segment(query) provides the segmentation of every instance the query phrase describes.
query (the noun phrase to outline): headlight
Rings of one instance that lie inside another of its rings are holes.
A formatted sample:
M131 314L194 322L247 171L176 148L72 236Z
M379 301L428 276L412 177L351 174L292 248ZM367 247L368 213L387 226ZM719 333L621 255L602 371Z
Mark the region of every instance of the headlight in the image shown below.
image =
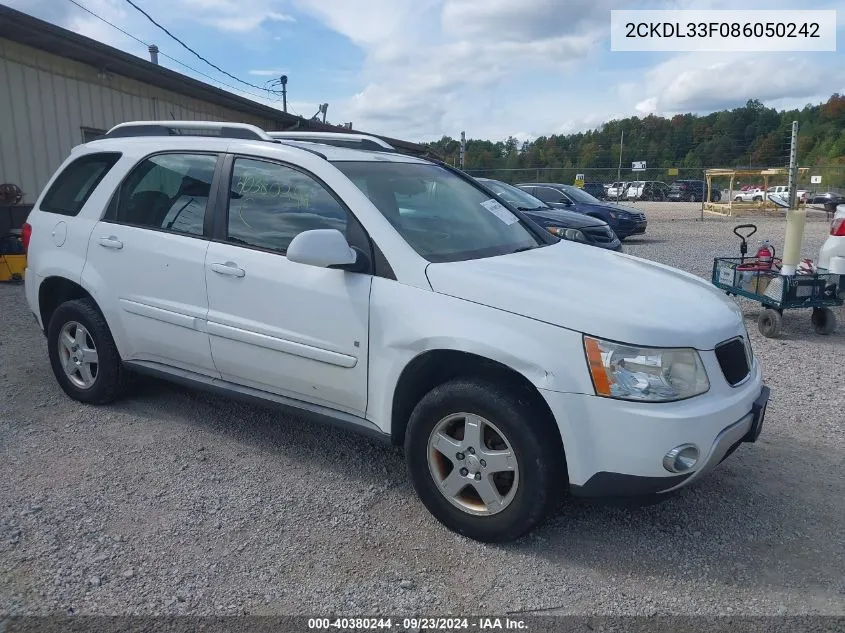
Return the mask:
M576 242L589 243L586 237L581 231L577 229L557 227L546 227L550 232L560 238Z
M710 386L706 371L696 350L688 348L669 349L665 348L641 348L584 336L585 351L596 395L626 400L657 402L681 400L707 392Z
M617 214L618 213L610 211L612 212L609 212L609 216L613 219L615 220L617 218Z

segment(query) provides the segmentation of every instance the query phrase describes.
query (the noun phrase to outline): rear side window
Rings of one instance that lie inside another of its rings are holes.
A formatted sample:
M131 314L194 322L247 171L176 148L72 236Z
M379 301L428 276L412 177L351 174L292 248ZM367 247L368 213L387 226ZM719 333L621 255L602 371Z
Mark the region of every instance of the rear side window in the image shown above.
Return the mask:
M76 216L80 211L91 194L108 172L120 158L121 153L99 153L85 155L69 164L57 178L45 195L39 208L43 211L69 216Z
M110 211L111 218L119 223L198 236L203 236L205 216L217 159L217 155L189 154L172 153L153 156L141 162L130 174L121 186L116 199L116 208Z

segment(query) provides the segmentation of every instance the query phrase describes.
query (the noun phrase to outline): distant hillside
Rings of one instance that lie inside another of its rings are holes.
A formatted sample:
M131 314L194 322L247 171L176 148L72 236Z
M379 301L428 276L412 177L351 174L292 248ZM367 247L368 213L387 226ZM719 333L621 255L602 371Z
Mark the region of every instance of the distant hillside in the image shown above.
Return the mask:
M506 141L467 140L466 170L486 170L524 168L598 168L615 170L619 161L620 134L624 130L622 169L630 168L631 161L647 161L649 168L768 167L787 165L792 121L799 121L799 162L801 166L840 165L845 171L845 97L835 93L825 104L781 112L763 106L758 100L751 100L743 107L702 116L687 114L666 118L651 115L610 121L598 129L582 133L541 137L521 144L512 136ZM440 140L427 145L450 163L458 164L459 141L445 136Z

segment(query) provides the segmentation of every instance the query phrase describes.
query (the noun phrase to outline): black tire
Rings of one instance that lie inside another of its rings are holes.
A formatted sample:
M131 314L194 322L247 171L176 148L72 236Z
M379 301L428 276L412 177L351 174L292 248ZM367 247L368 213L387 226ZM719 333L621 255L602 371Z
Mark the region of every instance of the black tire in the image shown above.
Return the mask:
M833 333L835 331L837 323L835 313L829 308L824 307L820 308L814 308L811 317L811 322L814 330L817 334L826 335Z
M405 457L411 480L420 499L435 518L448 528L469 538L484 542L505 542L515 540L539 524L559 497L566 480L565 459L557 427L547 414L495 384L475 379L458 379L436 387L422 398L411 414L405 439ZM513 451L519 471L518 485L509 504L498 513L486 516L477 516L457 507L442 494L430 470L428 461L429 439L439 421L454 413L469 413L481 416L499 428Z
M762 197L760 196L754 196L753 199L754 202L758 202L762 201Z
M768 338L774 338L779 335L782 325L782 316L778 311L768 308L764 308L760 313L758 317L758 328L761 333Z
M123 394L129 381L129 372L125 369L106 321L92 299L78 299L63 303L54 311L48 325L47 337L48 353L52 369L59 384L68 396L83 403L99 405L112 402ZM72 321L82 324L88 331L97 351L97 372L93 385L87 388L82 388L72 383L63 368L58 349L58 338L63 326Z
M688 198L688 201L691 202L696 202L697 200L695 195L694 194L690 194Z

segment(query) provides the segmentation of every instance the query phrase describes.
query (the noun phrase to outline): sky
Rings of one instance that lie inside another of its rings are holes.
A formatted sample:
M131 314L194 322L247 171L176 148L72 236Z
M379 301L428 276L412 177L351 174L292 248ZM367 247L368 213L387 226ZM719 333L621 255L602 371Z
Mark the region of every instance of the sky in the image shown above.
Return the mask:
M352 122L356 129L413 141L430 141L446 136L501 140L513 135L520 140L595 128L610 119L651 114L702 113L740 106L753 97L778 110L825 102L833 92L845 93L845 58L840 39L845 31L845 0L627 0L271 0L134 0L143 10L206 58L241 80L260 86L284 73L288 76L288 110L309 118L326 102L328 123ZM811 4L813 9L837 9L837 52L721 53L611 52L610 47L610 10L615 9L802 9ZM281 109L278 97L238 83L208 66L163 33L124 0L74 0L145 43L155 43L161 51L161 65ZM5 4L148 60L148 48L66 0L2 0ZM209 76L199 75L173 59Z

